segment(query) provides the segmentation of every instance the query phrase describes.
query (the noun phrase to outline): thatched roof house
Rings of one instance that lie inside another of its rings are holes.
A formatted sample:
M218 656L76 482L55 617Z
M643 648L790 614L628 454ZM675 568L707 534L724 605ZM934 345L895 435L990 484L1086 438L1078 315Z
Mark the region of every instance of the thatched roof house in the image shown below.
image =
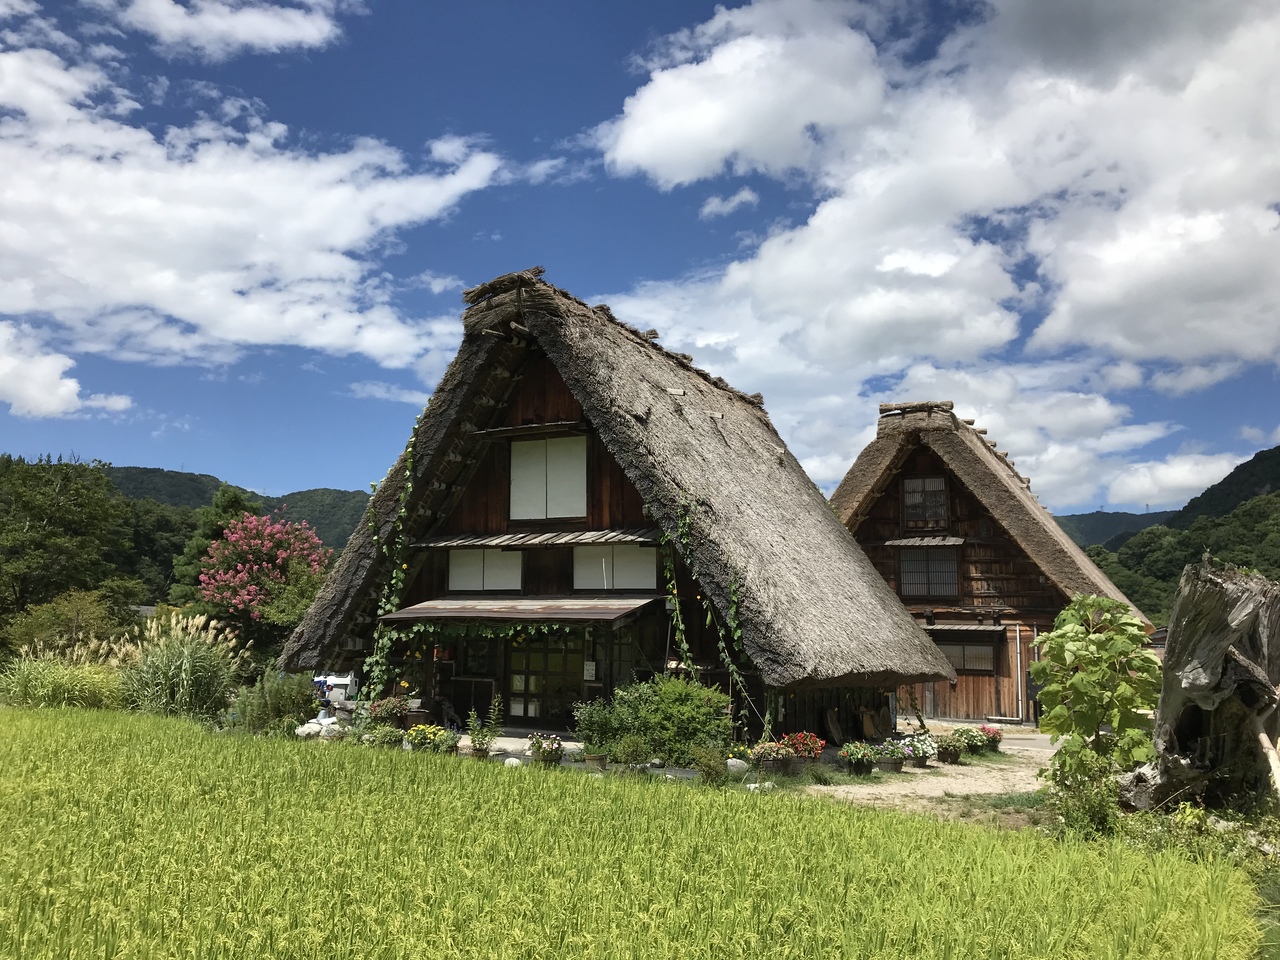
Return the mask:
M392 467L314 604L284 650L281 664L293 670L331 664L372 634L380 596L392 570L381 546L397 537L397 523L416 548L408 562L400 618L527 620L622 622L622 616L598 606L582 613L583 598L607 599L619 609L634 600L629 615L664 617L661 589L643 569L634 591L591 591L564 571L584 569L577 551L623 544L651 552L664 534L691 580L681 592L686 605L708 597L720 622L738 622L743 650L765 684L775 687L893 684L951 675L948 664L882 581L773 428L758 395L747 396L693 366L690 357L663 350L654 331L640 332L545 282L539 269L506 275L466 292L463 343L414 430L408 449ZM516 520L518 440L586 436L588 473L585 507L537 515L569 519ZM524 574L514 573L515 590L459 597L453 573L430 573L433 564L462 563L462 549L523 550Z
M831 499L838 515L906 606L923 623L960 674L959 687L937 692L937 715L970 719L1011 715L1015 709L1030 718L1024 671L1034 636L1051 625L1056 614L1076 594L1097 594L1132 605L1109 579L1065 533L1032 493L1029 480L1017 472L1014 462L969 421L958 419L949 400L882 404L876 438L860 454Z

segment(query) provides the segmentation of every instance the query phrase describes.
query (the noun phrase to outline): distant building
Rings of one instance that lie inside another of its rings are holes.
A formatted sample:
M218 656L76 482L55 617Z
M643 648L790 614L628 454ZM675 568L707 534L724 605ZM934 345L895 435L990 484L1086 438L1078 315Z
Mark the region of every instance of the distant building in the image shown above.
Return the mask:
M1083 593L1106 596L1133 605L1065 533L1030 491L1030 483L984 431L956 417L950 401L881 404L876 438L858 457L831 500L840 518L915 619L922 624L958 674L955 681L919 684L915 693L927 718L1034 720L1034 698L1029 696L1027 666L1034 655L1032 644L1073 596Z

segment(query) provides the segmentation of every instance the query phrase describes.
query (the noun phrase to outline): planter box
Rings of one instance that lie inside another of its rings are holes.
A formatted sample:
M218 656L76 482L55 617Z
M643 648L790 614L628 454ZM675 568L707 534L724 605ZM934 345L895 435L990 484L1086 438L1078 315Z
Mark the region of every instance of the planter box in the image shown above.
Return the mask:
M876 760L875 765L876 769L885 772L901 773L905 762L904 760Z

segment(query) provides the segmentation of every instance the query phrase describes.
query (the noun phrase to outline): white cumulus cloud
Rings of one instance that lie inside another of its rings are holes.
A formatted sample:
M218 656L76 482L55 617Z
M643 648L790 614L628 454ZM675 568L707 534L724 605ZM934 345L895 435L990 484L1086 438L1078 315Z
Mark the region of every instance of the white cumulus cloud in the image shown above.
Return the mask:
M1105 492L1125 503L1158 485L1166 502L1183 488L1167 469L1145 487L1118 479L1129 464L1155 462L1141 450L1179 428L1135 418L1123 392L1140 389L1179 395L1205 389L1256 363L1280 364L1280 69L1280 8L1256 2L998 0L929 51L912 8L807 0L756 0L665 39L646 63L647 79L594 134L608 171L646 177L664 191L708 181L730 196L733 175L761 175L809 188L814 206L804 222L780 227L725 267L607 297L623 315L645 317L675 342L711 344L697 356L740 387L763 390L775 421L822 484L831 482L870 426L867 399L927 387L935 399L956 399L997 426L1044 498L1056 506L1088 502ZM1186 476L1209 476L1215 469L1185 458L1173 461ZM1069 368L1084 380L1072 386L1054 379Z
M1154 507L1178 507L1224 477L1246 458L1228 454L1209 455L1199 454L1175 454L1161 460L1133 463L1110 483L1109 492L1111 499L1118 502L1149 504Z
M711 219L727 215L732 213L740 208L756 206L760 200L756 192L748 187L743 187L731 196L726 198L716 195L709 197L700 208L699 215L701 219Z

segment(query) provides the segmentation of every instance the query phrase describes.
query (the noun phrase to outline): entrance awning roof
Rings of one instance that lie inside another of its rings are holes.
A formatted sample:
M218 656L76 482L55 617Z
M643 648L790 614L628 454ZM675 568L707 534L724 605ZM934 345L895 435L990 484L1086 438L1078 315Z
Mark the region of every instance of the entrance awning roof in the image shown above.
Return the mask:
M407 621L448 619L514 621L556 621L617 622L653 603L661 602L663 597L644 596L640 597L611 597L529 598L523 597L434 599L381 616L382 621Z

